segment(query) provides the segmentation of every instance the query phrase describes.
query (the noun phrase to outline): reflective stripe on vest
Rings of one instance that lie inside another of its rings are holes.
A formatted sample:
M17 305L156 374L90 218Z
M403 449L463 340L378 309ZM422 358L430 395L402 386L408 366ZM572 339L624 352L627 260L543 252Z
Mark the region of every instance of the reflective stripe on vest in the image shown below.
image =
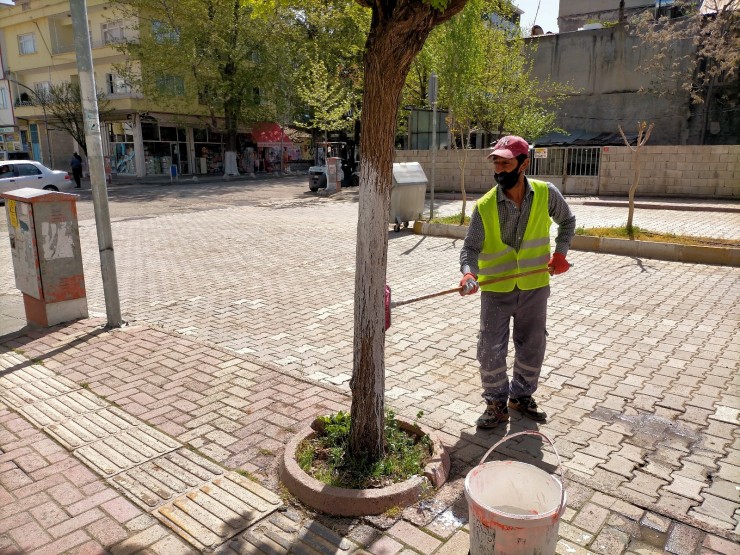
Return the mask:
M547 267L550 256L550 227L552 222L548 211L549 190L546 181L527 179L534 193L528 223L518 252L503 242L501 236L497 197L497 186L481 198L476 207L483 223L485 235L483 246L478 258L479 266L479 281L500 277ZM543 273L481 286L483 291L506 292L512 291L515 286L522 290L529 290L543 287L549 285L549 273Z

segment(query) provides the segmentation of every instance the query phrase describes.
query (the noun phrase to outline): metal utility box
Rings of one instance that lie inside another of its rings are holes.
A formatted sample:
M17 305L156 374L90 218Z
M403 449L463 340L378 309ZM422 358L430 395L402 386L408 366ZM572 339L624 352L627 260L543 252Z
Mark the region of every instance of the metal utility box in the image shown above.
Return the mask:
M2 194L5 204L16 286L23 294L27 323L45 327L88 316L76 207L77 195L29 188L22 188Z
M342 162L342 159L338 157L329 157L327 160L327 191L334 192L338 192L341 188L341 183L344 177L343 171L341 166Z
M408 227L411 220L418 219L423 211L428 180L420 163L416 162L393 163L393 180L391 195L389 220L394 226L394 231L400 231L401 226Z

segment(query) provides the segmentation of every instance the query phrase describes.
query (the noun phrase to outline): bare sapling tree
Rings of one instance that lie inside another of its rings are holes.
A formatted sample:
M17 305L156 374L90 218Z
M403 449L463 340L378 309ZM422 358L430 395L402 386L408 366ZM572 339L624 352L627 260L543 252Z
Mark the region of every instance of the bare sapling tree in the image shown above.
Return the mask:
M646 121L638 122L638 136L635 146L631 146L622 129L621 125L618 125L619 131L627 147L629 147L632 153L634 172L632 183L629 189L629 199L628 218L626 228L628 234L631 239L634 238L633 220L634 210L634 196L639 182L640 174L640 159L639 161L640 148L647 142L654 127L654 122L648 125Z
M87 146L83 116L82 95L79 83L64 82L52 85L47 90L39 90L34 92L34 103L41 107L49 116L56 126L70 135L87 157ZM110 102L104 92L96 91L97 100L100 120L103 121L110 112L108 108Z

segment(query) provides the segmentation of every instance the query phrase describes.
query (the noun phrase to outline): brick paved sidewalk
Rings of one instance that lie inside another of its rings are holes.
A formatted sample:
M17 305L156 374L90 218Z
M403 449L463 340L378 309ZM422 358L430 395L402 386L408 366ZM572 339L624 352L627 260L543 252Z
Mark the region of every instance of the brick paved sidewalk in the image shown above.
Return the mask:
M194 509L175 502L175 509L197 516L188 526L198 537L180 534L201 550L210 540L219 553L372 553L376 555L411 553L454 555L468 553L467 508L462 491L464 476L501 431L473 438L438 430L453 456L451 480L433 497L403 511L401 515L350 519L329 518L307 511L287 496L277 483L277 461L289 436L316 415L349 407L349 397L341 390L242 355L176 334L145 326L133 326L113 331L103 331L101 321L87 320L7 341L0 349L0 403L0 500L0 554L35 552L56 553L187 553L191 551L172 530L177 529L161 510L162 502L184 496L192 500L204 491L199 484L178 487L172 478L159 480L148 496L141 488L148 485L155 470L146 466L148 460L160 460L156 452L136 463L139 474L127 481L90 452L97 438L84 439L84 432L69 425L48 424L49 406L74 394L84 397L90 405L83 415L88 421L107 410L137 429L150 426L169 435L170 458L181 455L179 444L193 449L187 460L204 456L218 464L207 467L217 475L237 468L282 497L287 506L267 513L256 522L237 522L225 506L211 502ZM568 471L568 506L560 528L559 554L655 554L659 553L739 555L734 534L711 535L689 522L678 522L645 508L587 487ZM555 459L528 441L503 450L504 456L529 460L533 454L551 467ZM97 431L111 449L129 429L120 423L113 436ZM221 510L221 523L210 520ZM526 422L514 421L512 426L526 427ZM115 420L109 415L103 428ZM151 501L155 492L163 501ZM88 423L87 432L97 428Z

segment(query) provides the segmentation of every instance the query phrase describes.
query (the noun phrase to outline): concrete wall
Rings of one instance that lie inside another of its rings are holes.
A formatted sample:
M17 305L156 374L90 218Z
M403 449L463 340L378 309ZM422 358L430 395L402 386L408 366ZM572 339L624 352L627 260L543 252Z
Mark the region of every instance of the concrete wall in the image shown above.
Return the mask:
M556 120L558 127L568 130L617 133L620 121L626 133L634 133L635 122L639 120L654 121L656 125L650 140L654 144L687 144L689 137L688 121L691 114L687 94L677 94L669 98L660 98L639 91L650 86L651 77L636 70L645 54L644 48L619 25L611 28L540 36L528 40L537 48L534 58L533 74L537 78L571 84L577 93L564 102ZM686 48L692 48L687 42ZM679 91L676 84L673 89Z
M640 148L641 174L636 197L722 198L740 200L740 146L647 146ZM535 176L553 183L566 194L614 196L626 196L634 174L630 149L626 147L606 147L602 149L600 177L578 177L568 176L563 183L563 176ZM485 159L490 150L468 150L465 172L465 184L467 193L484 193L493 186L492 165ZM437 153L435 168L435 192L460 192L460 171L458 163L461 151L440 149ZM395 162L420 162L428 178L431 179L431 150L419 151L396 151Z
M588 22L614 22L618 20L619 14L619 2L614 0L559 0L558 26L560 33L575 31ZM654 8L655 0L625 0L624 16L628 18L649 8Z
M693 197L740 199L740 145L692 146L648 146L640 149L641 171L637 193L641 196L671 196L688 198ZM626 147L608 147L608 152L602 152L600 179L600 194L605 195L626 195L632 182L634 173L631 150Z

